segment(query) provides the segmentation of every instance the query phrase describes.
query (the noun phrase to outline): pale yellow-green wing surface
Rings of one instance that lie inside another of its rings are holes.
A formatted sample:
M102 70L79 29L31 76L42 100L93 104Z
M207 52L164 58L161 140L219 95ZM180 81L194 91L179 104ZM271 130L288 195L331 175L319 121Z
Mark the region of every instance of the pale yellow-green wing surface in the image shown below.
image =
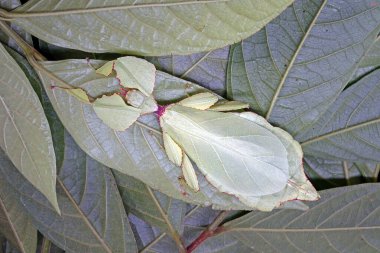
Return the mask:
M126 105L123 99L117 94L114 94L110 96L104 95L100 98L96 99L93 104L94 111L101 120L107 125L111 128L118 131L123 131L127 129L131 125L135 122L140 115L140 109L135 108L131 106Z
M287 201L296 199L300 200L313 201L318 199L319 197L318 193L307 178L304 172L302 160L303 154L300 144L296 141L293 138L290 134L280 128L271 126L263 117L251 112L244 112L237 115L263 126L278 136L280 140L287 149L287 155L289 166L289 175L290 177L284 190L278 193L271 195L262 196L259 198L250 198L248 202L253 203L264 211L269 211L278 206L282 203Z
M265 127L232 113L226 113L198 110L176 104L168 107L160 119L161 126L197 165L209 182L221 191L234 195L241 199L245 199L251 196L257 197L282 191L286 186L289 179L289 167L286 148L277 136Z

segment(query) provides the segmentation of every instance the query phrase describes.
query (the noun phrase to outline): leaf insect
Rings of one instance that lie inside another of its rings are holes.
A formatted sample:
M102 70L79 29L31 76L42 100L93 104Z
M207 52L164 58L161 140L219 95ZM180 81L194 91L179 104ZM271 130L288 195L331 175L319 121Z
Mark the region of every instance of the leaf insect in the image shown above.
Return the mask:
M282 202L292 199L314 200L318 198L317 192L304 175L302 167L302 151L299 144L286 132L279 128L271 126L265 119L251 112L235 113L225 111L242 109L247 108L247 104L234 101L217 104L218 97L211 93L205 92L194 95L179 102L165 106L159 106L157 113L163 133L164 147L170 161L182 168L183 176L189 187L195 191L200 191L198 179L191 161L195 163L201 172L210 183L220 191L236 196L241 202L253 208L258 208L258 202L264 197L279 194L284 194L280 201L274 202L267 205L259 205L262 210L271 210Z

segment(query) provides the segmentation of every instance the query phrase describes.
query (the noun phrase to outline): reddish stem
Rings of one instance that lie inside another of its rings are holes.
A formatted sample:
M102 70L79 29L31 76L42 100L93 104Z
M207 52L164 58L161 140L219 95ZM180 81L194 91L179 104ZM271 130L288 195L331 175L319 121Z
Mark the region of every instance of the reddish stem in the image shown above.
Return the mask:
M191 253L192 252L200 245L206 240L210 237L214 236L225 231L224 227L220 226L219 226L228 215L228 211L222 211L215 219L207 228L207 229L202 232L187 248L187 253Z

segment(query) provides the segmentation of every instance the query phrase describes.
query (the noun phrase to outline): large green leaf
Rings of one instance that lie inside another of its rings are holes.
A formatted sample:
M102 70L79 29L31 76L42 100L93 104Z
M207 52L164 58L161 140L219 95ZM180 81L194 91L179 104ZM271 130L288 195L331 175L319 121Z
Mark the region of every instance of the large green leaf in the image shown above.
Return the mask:
M216 50L188 55L173 55L157 57L148 57L147 59L155 65L157 69L186 80L192 81L221 95L225 94L226 88L226 73L229 51L229 46L227 46Z
M40 194L11 166L0 166L2 175L8 182L12 182L12 190L17 194L33 219L35 226L50 240L67 252L136 252L135 241L114 179L110 170L85 155L68 135L66 135L65 144L65 160L59 172L57 188L58 200L61 210L61 217L56 213L49 204L44 196Z
M118 81L114 78L109 78L96 74L94 69L90 66L86 60L68 60L55 62L43 62L43 66L51 72L41 71L40 76L53 105L64 125L82 149L89 155L107 166L139 179L151 187L171 197L199 204L212 205L216 208L231 209L248 209L237 198L219 192L207 182L203 175L198 175L202 191L197 193L189 191L185 195L178 179L181 175L181 170L168 160L164 150L159 126L156 116L152 114L141 117L138 122L123 132L114 131L102 123L93 111L92 107L81 103L61 89L51 89L51 85L65 85L51 74L53 74L71 85L80 87L87 90L93 98L105 92L119 90ZM197 93L205 90L196 85L161 72L157 72L155 86L154 97L163 104L181 99L193 93ZM98 67L102 65L104 61L91 61L91 66Z
M55 192L56 174L55 155L49 125L39 100L28 80L24 73L2 45L0 45L0 55L1 59L0 66L1 79L0 84L0 129L3 137L0 140L0 145L20 172L40 191L47 197L57 211L59 211Z
M229 0L219 1L215 0L197 1L182 0L173 2L169 0L161 1L107 1L79 1L71 2L56 0L31 0L11 13L10 18L30 33L50 43L65 47L92 52L107 52L136 53L140 55L153 55L186 54L216 49L235 42L247 37L257 31L276 16L292 2L292 0L272 0L268 1L252 0Z
M361 174L357 167L352 163L345 161L333 160L329 160L311 156L304 156L305 166L305 171L315 187L318 189L326 189L340 186L344 186L352 184L362 183Z
M380 70L376 70L342 92L340 96L312 127L309 132L305 132L302 136L306 141L301 144L305 153L311 155L321 157L325 159L335 159L352 161L373 162L380 162L380 105L379 101L380 91Z
M209 239L194 252L264 252L268 253L275 252L327 252L363 252L374 253L380 251L380 240L379 236L380 228L380 184L365 184L321 191L321 200L311 203L309 211L303 212L292 210L284 210L268 213L252 212L242 217L225 224L219 231L223 233Z
M167 232L170 235L174 233L180 234L183 230L183 221L186 211L187 205L185 202L171 198L159 192L155 191L145 184L131 177L116 171L114 173L121 196L128 212L132 213L152 225L159 228L163 231Z
M24 53L21 48L17 44L14 39L8 37L4 32L0 30L0 41L6 45L12 48L18 52L22 54ZM15 9L15 8L20 6L22 1L18 0L0 0L0 7L1 9L10 10ZM14 24L11 24L11 28L19 35L24 39L24 41L31 45L33 43L31 35L27 33L18 26Z
M161 253L176 252L178 251L174 241L164 232L157 228L148 224L144 221L133 215L130 215L129 217L132 224L136 239L138 242L139 251L144 252ZM189 209L187 213L183 224L185 227L184 233L182 235L182 239L185 245L189 245L205 228L208 225L212 222L219 212L208 208L203 208L196 206Z
M350 80L362 57L366 55L380 29L380 5L376 4L371 0L358 1L308 0L297 0L279 16L258 33L231 48L228 83L229 95L235 100L239 100L250 103L253 109L266 116L267 120L284 128L299 140L304 140L298 136L323 114Z
M174 241L164 232L155 227L151 226L144 221L133 215L129 216L131 222L136 239L138 244L139 252L154 253L162 253L175 252L179 252L178 248Z
M14 59L20 67L25 74L37 95L41 103L45 113L45 115L49 123L50 128L52 135L56 160L57 167L61 167L64 157L64 145L54 145L60 143L64 143L64 129L62 124L59 120L57 115L54 110L41 83L37 74L33 68L25 58L16 52L11 49L5 47L7 51Z
M13 189L12 185L6 181L1 168L5 166L9 167L13 167L12 163L8 159L2 149L0 149L0 220L0 233L6 236L8 240L12 242L22 253L35 253L37 248L37 232L20 200L18 194Z

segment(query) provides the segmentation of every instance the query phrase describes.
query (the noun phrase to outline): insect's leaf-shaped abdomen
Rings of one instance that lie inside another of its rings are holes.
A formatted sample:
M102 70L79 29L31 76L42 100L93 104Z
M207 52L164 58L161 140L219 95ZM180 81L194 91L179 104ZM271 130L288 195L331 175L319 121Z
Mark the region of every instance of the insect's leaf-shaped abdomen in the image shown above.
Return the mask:
M264 127L241 117L236 114L211 111L204 111L178 105L172 105L166 109L160 120L163 131L169 134L173 139L197 165L201 171L211 183L221 191L240 197L259 196L276 193L284 189L289 178L289 169L286 149L277 136Z

